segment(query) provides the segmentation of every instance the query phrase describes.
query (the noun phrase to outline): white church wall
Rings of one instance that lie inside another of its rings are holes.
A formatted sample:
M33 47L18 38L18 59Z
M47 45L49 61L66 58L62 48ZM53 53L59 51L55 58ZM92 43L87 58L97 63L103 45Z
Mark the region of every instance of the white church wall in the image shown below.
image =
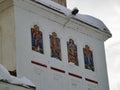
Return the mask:
M36 10L31 6L27 7L27 9L22 8L16 5L15 8L15 16L16 44L16 52L17 68L17 72L18 76L22 76L24 75L31 79L36 86L37 84L37 90L48 90L46 89L53 90L97 90L108 90L108 85L106 72L106 68L104 48L104 42L103 38L99 38L103 36L101 35L97 35L100 33L92 31L93 28L91 28L88 26L84 25L85 27L77 25L76 25L75 29L73 26L73 28L70 26L74 25L74 20L70 21L65 27L63 23L67 20L63 20L66 19L61 15L62 16L58 18L57 14L54 13L49 11L49 9L36 8ZM32 50L31 39L31 29L34 25L38 25L43 34L44 55L37 52ZM61 60L51 57L50 48L50 34L51 36L54 31L60 39L61 47ZM79 65L77 66L73 64L68 63L67 48L67 42L70 38L73 40L77 47L78 59ZM83 47L84 49L85 45L89 45L90 49L93 53L93 58L95 70L94 71L86 69L85 70L84 62Z

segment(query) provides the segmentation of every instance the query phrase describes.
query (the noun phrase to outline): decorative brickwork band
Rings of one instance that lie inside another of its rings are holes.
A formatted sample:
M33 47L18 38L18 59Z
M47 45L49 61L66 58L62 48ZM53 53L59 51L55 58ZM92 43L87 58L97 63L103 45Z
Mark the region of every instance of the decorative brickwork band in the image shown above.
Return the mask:
M99 83L97 81L86 78L85 79L86 81L91 82L97 84Z
M47 65L34 61L31 61L31 63L39 66L47 68Z
M63 73L65 73L65 71L54 67L51 67L52 70L57 71Z
M68 73L69 75L77 78L82 79L82 76L71 73Z

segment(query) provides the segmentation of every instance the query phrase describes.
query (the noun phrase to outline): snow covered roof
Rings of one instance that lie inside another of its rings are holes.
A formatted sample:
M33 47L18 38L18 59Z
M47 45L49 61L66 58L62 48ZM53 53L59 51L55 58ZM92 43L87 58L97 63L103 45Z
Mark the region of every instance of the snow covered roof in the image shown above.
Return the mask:
M111 34L109 30L104 23L100 20L96 18L89 15L78 14L76 15L73 17L71 17L79 21L88 25L97 29L110 35L111 38ZM68 16L71 14L71 10L65 7L54 2L50 0L30 0L35 2L37 2L35 3L41 4L56 11L65 15Z

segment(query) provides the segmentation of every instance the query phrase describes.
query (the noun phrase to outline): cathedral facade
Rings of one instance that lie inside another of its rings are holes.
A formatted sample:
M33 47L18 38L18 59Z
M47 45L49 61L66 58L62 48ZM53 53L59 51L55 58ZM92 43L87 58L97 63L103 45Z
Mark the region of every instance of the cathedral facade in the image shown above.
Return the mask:
M70 15L72 11L66 8L66 1L64 0L64 6L57 4L57 0L54 0L55 2L48 0L0 0L0 58L0 63L6 66L9 71L16 71L17 77L25 76L31 80L36 86L36 90L109 90L108 79L106 65L105 52L104 47L104 43L107 39L111 37L111 33L110 32L103 22L93 17L85 15L78 14L74 15Z

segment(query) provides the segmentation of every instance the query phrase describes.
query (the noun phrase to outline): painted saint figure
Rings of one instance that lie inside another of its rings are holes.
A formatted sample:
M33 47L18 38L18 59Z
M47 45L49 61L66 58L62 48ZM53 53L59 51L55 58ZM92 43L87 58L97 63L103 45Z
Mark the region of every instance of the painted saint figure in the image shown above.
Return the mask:
M83 48L84 58L85 68L93 71L95 70L94 66L93 57L92 51L90 49L88 45L85 45L85 48Z
M35 25L33 26L35 27L31 28L31 32L32 42L32 50L33 50L40 53L44 53L43 46L43 38L42 33L43 32L39 31L39 26Z
M50 43L51 53L51 57L57 58L57 59L61 60L61 50L60 39L58 38L56 33L54 31L51 36L50 34Z
M77 46L75 45L73 40L71 39L70 38L68 42L67 43L68 58L68 62L71 62L78 66L79 65L78 60L77 50Z

